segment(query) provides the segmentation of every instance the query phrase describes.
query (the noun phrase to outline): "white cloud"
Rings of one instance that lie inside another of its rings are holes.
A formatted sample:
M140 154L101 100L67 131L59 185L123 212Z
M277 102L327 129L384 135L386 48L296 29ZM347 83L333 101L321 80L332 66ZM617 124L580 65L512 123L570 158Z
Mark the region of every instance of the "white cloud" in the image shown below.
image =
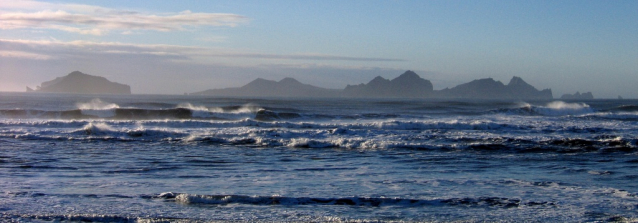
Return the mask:
M113 42L105 42L73 41L67 42L52 40L16 40L0 39L0 49L5 50L16 51L49 56L48 59L57 58L63 59L101 55L120 55L155 56L159 59L184 61L185 60L197 63L210 63L213 58L239 58L277 60L297 60L320 61L404 61L399 59L385 58L362 57L316 54L273 54L253 52L242 52L237 50L227 49L218 49L201 47L181 46L174 45L132 44Z
M148 30L168 32L172 31L185 30L190 27L211 26L220 26L233 27L247 22L248 18L240 15L227 13L196 13L189 11L158 15L134 11L120 10L88 5L47 3L34 1L0 1L0 29L46 29L59 30L89 35L104 35L110 31L117 30L126 33L135 30Z
M39 11L37 10L58 9L65 9L73 11L85 12L108 11L110 9L102 7L78 4L63 4L44 2L35 1L27 0L0 0L0 10L4 9L13 10L32 10Z
M6 51L2 50L4 51L0 51L0 57L20 58L24 59L41 60L48 60L52 58L52 56L39 54L27 52L19 51Z

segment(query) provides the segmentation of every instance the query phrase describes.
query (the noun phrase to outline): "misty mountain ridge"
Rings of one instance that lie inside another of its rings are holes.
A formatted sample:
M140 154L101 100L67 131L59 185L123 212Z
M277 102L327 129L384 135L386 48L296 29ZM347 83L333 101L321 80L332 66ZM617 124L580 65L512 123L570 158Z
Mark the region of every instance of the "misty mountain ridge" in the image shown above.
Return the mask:
M339 90L328 89L301 83L293 78L287 77L279 81L275 81L258 78L247 84L241 87L235 88L212 89L200 92L192 93L192 95L209 95L229 97L338 97Z
M551 89L545 89L540 91L531 85L527 83L520 77L514 76L506 86L504 84L491 78L478 79L452 88L448 88L438 91L435 96L441 98L457 98L480 99L553 99L553 97Z
M393 98L422 98L429 97L433 91L433 86L431 82L422 78L412 71L408 70L396 78L391 80L386 79L378 76L366 84L353 85L349 85L342 91L342 96L347 97L380 97L384 98L388 97Z
M430 98L453 99L513 99L550 100L554 98L550 89L539 90L526 82L521 78L514 75L507 85L490 78L479 79L450 88L435 91L432 82L421 77L413 71L409 70L393 79L388 79L378 76L367 83L363 83L356 85L348 85L343 89L329 89L302 83L291 77L284 78L279 81L267 80L262 78L258 78L241 87L214 89L192 93L190 95L206 95L222 97L259 97L336 98ZM34 90L28 87L26 92L44 92L90 94L131 94L130 86L110 81L103 77L89 75L78 71L74 71L65 76L44 82ZM576 92L575 94L565 94L560 99L593 99L591 92L583 93Z
M131 89L129 85L112 82L103 77L86 74L79 71L74 71L63 77L58 77L53 80L44 82L39 86L37 86L35 90L27 87L27 92L37 92L60 93L92 94L131 94Z
M422 78L413 71L409 70L391 80L378 76L374 78L366 84L348 85L342 90L328 89L302 83L293 78L288 77L278 81L267 80L259 78L241 87L233 88L214 89L193 93L193 95L205 95L231 97L307 97L324 98L333 97L356 98L446 98L469 99L535 99L540 100L553 98L551 89L538 90L519 77L514 76L507 85L489 78L475 80L458 86L437 91L433 89L433 84L428 80Z

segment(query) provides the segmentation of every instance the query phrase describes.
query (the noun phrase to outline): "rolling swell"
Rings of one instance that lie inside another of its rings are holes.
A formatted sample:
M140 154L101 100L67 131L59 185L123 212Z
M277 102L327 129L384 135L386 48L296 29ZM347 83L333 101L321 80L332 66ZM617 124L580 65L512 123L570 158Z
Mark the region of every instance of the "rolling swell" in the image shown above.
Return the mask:
M607 110L614 112L614 111L619 112L638 112L638 105L623 105Z
M634 121L638 120L638 105L625 105L609 108L595 109L584 103L568 103L560 101L556 101L541 105L533 105L525 103L513 108L501 108L489 110L482 114L487 115L498 115L531 116L562 117L575 117L589 119L618 120L623 121Z
M502 114L515 115L538 116L560 116L579 115L590 114L596 112L596 110L592 108L587 104L583 103L568 103L560 101L553 101L555 102L550 102L544 105L534 105L526 103L521 103L518 107L512 108L501 108L494 110L488 111L487 114Z
M144 220L137 217L131 217L111 215L46 215L20 215L0 214L0 220L4 219L9 222L24 222L25 220L39 222L100 222L137 222L140 220ZM146 219L152 222L158 221L159 222L169 221L169 219L150 219ZM171 220L178 220L176 219L170 219Z
M26 110L14 109L12 110L0 110L0 116L8 118L13 118L17 119L26 118L32 118L53 119L76 119L89 118L84 115L80 109L63 111L54 111L32 110Z
M85 108L57 111L30 109L10 109L0 110L0 118L25 119L55 119L72 120L93 119L116 120L149 120L158 119L181 120L239 120L247 118L264 121L294 120L298 119L309 120L384 120L412 118L428 118L410 113L402 114L381 112L359 113L350 114L346 113L338 114L314 113L292 108L263 108L253 105L211 107L195 106L188 104L181 104L173 108L126 108L114 106L113 108ZM489 109L482 112L465 110L469 108L441 108L431 112L431 108L425 111L416 111L435 115L446 114L469 115L499 115L560 117L565 116L590 117L608 119L631 120L638 119L638 105L624 105L613 108L597 110L584 103L568 103L557 101L542 105L533 105L524 103L515 108L505 108Z
M235 113L235 115L229 115L222 112L192 110L187 108L157 109L125 108L115 108L111 109L98 110L86 109L77 109L61 111L27 110L0 110L0 117L19 119L72 119L76 120L89 119L129 120L142 120L165 119L173 119L182 120L186 119L205 120L231 120L254 116L250 113Z
M158 195L150 196L147 198L158 199L185 204L200 205L226 205L233 204L256 205L284 205L288 206L301 205L322 205L355 206L382 207L390 206L397 207L440 206L444 205L455 206L481 207L514 208L524 206L552 206L557 205L552 202L540 201L522 201L521 199L513 198L489 197L436 199L418 199L396 198L379 198L357 197L329 198L297 197L269 196L220 195L202 195L166 192Z

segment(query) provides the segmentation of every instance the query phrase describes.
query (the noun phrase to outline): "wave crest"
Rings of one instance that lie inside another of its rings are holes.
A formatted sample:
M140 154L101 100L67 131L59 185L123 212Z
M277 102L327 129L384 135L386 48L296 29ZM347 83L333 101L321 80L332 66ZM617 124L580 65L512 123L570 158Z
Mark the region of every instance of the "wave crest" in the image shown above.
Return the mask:
M561 101L555 101L549 103L545 106L541 106L533 108L534 111L538 113L543 115L554 116L577 115L587 114L596 112L587 104L583 103L568 103Z
M554 101L548 103L544 105L534 105L524 102L520 104L517 108L509 109L499 109L491 111L490 113L500 113L514 115L521 115L544 116L569 116L591 114L597 112L587 104L583 103L569 103L561 101Z
M120 106L114 103L105 102L98 98L95 98L88 102L82 103L76 103L76 107L79 109L84 110L106 110L120 108Z

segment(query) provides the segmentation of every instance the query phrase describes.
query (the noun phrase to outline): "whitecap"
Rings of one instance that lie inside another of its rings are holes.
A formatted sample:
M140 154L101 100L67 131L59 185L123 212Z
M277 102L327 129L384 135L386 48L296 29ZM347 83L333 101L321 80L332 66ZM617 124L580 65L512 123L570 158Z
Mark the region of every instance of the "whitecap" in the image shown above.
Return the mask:
M596 112L588 104L582 103L568 103L561 101L555 101L551 102L544 106L532 107L531 109L535 112L542 115L553 116L579 115L587 114Z
M76 107L81 110L81 114L89 116L94 116L102 118L114 117L116 108L117 109L121 107L114 103L105 102L98 98L94 98L90 102L82 103L76 103Z

